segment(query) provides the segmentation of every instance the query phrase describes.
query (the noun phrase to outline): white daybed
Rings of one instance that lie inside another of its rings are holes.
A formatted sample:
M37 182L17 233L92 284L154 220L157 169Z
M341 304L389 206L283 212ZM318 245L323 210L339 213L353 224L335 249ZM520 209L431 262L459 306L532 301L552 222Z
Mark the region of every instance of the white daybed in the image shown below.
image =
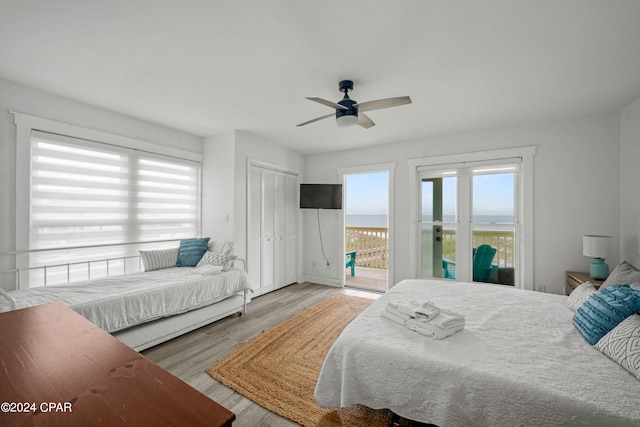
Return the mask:
M572 322L574 312L565 306L567 297L485 284L430 280L405 280L396 285L347 326L326 357L317 383L315 397L321 407L348 407L355 404L362 404L375 409L387 408L404 418L446 427L465 426L534 426L547 425L640 426L639 379L586 342ZM464 315L467 321L464 329L442 340L431 339L380 316L387 302L426 300Z
M245 313L250 285L247 274L243 269L230 268L226 271L220 271L209 264L198 267L174 267L107 277L65 284L31 288L8 292L0 291L0 312L57 301L62 301L75 311L113 335L134 349L140 351L230 315L236 313Z

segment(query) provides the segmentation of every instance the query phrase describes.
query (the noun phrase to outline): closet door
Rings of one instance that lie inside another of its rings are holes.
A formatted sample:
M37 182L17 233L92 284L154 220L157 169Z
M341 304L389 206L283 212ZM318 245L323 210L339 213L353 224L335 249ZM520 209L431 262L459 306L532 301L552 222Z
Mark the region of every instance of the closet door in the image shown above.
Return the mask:
M284 194L285 228L285 238L286 244L284 257L285 261L284 266L285 284L291 284L297 282L298 248L298 220L299 216L298 201L298 181L296 176L286 174L284 182Z
M249 171L248 184L247 229L247 267L251 283L255 296L277 289L297 281L298 243L298 179L295 175L251 165Z
M261 264L262 268L261 287L262 292L271 292L274 288L274 249L275 231L274 226L275 216L274 211L276 207L275 200L275 172L263 168L262 173L262 241L261 251L262 255Z
M275 233L274 248L274 288L277 289L287 285L285 274L286 256L286 208L285 210L286 191L285 182L286 178L285 174L278 173L275 177L275 184L274 229Z
M261 267L262 261L261 249L262 243L261 219L262 205L262 188L261 169L252 165L249 172L247 218L247 269L250 282L255 295L259 295L262 281Z

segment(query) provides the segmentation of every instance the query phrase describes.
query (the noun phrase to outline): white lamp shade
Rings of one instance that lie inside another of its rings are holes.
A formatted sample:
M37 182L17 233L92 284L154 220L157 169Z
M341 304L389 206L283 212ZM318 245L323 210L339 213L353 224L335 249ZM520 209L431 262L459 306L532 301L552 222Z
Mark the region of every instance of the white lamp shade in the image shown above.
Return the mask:
M608 254L609 244L609 240L611 236L593 235L583 235L583 255L594 258L606 258Z
M346 114L339 117L337 117L336 121L338 126L341 127L347 127L354 126L358 124L358 117L355 115L346 115Z

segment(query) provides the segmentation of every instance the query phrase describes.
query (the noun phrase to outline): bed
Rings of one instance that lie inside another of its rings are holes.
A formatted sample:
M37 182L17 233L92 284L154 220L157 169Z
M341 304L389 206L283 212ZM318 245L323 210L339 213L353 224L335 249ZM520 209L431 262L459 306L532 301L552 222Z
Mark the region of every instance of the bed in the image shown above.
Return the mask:
M362 404L375 409L387 408L404 418L445 427L456 426L578 425L640 426L640 380L587 342L572 323L574 312L565 305L567 297L487 284L454 282L443 280L406 280L397 284L347 326L327 355L316 385L315 398L320 406L334 408ZM411 300L429 300L439 307L447 308L465 316L464 329L442 340L429 339L381 316L386 304Z
M8 311L58 301L62 301L79 314L113 335L135 350L140 351L235 313L245 313L248 300L248 292L251 288L247 273L242 269L231 267L236 258L225 254L225 265L213 265L207 262L194 266L175 267L179 248L171 249L141 252L147 271L100 278L64 284L21 289L9 292L0 291L0 312Z

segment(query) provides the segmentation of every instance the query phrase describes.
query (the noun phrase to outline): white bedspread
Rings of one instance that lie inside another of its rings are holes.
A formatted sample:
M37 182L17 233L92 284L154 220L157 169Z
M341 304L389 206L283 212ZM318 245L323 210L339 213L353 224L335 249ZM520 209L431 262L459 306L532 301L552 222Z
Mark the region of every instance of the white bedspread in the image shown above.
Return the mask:
M571 323L573 312L564 306L565 297L502 286L444 281L406 280L395 286L347 326L328 354L318 380L314 396L321 407L346 407L359 403L375 409L387 408L404 417L418 421L435 423L441 427L466 426L547 426L564 425L621 426L640 426L640 382L616 363L589 345ZM450 309L466 316L465 330L443 340L435 340L424 337L380 316L387 302L407 301L412 299L429 300L440 307Z
M13 291L9 293L16 302L16 309L56 301L62 301L75 311L108 332L113 332L160 318L178 314L218 302L241 291L251 289L247 275L243 270L233 269L223 273L211 274L200 274L198 269L189 267L163 269L155 271L114 276L62 285L56 285ZM9 311L9 303L0 296L0 312Z

